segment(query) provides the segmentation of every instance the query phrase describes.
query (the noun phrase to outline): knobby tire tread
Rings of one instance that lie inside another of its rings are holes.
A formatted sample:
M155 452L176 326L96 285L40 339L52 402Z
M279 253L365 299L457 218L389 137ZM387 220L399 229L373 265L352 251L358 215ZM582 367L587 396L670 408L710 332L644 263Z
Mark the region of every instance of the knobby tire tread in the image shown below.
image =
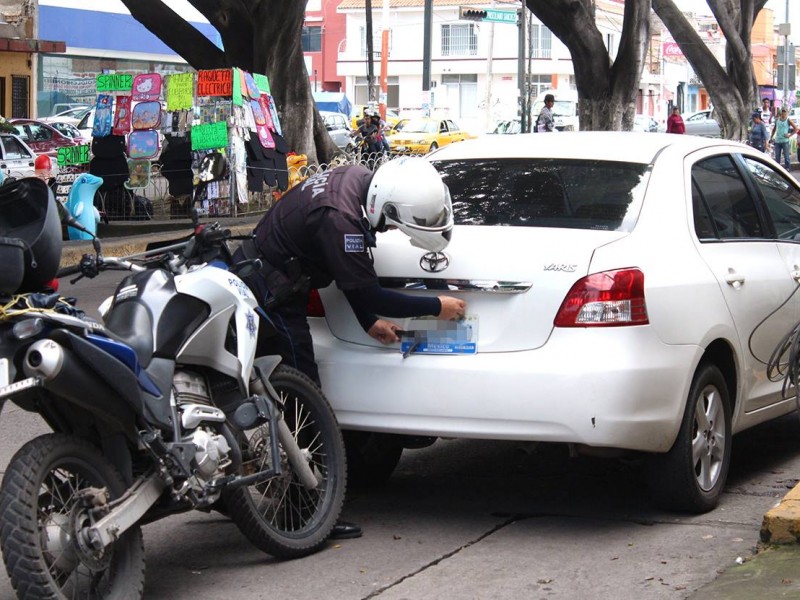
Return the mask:
M36 523L36 501L38 497L38 480L43 466L52 460L51 456L58 451L62 457L68 456L70 450L76 450L76 454L85 453L84 460L98 460L95 466L107 480L108 487L115 487L118 495L125 489L122 479L116 471L102 456L96 448L86 441L63 434L48 434L33 439L19 449L9 463L0 490L0 544L7 572L18 597L27 600L56 600L64 597L53 590L52 583L38 540L40 535ZM125 595L115 597L121 600L134 600L143 596L145 564L143 543L140 529L136 527L128 530L124 538L115 544L126 543L131 554L127 565L120 565L120 572L126 569L130 572L116 575L127 580L122 586Z

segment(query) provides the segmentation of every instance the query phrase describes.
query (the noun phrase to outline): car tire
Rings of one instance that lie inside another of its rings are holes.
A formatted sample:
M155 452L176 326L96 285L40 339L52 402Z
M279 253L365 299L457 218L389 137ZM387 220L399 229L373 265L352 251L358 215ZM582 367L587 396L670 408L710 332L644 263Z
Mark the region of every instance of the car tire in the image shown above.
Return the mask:
M694 376L678 436L671 450L665 454L654 456L648 467L651 491L656 504L665 509L697 513L703 513L715 508L726 482L730 462L732 439L730 397L725 379L717 366L707 363L701 363Z
M401 436L397 436L390 434L362 431L346 431L342 432L347 456L348 482L352 487L374 487L384 484L393 473L401 457L404 448Z

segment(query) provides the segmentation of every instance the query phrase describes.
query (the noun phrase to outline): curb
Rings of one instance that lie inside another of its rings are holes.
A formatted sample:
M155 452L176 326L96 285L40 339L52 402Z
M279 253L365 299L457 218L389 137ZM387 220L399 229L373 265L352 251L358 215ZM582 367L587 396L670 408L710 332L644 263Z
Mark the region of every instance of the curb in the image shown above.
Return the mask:
M166 230L154 224L151 231L134 235L115 237L101 237L102 250L104 255L121 257L142 252L146 249L147 244L151 242L177 239L188 236L192 232L192 228L189 224L185 229L170 229ZM91 241L77 240L63 242L60 267L72 266L78 263L83 254L88 253L93 254L94 250ZM242 235L252 232L257 222L257 218L243 222L222 226L229 229L233 235Z
M800 483L786 494L779 504L768 511L763 518L760 534L761 541L766 544L795 544L800 543Z

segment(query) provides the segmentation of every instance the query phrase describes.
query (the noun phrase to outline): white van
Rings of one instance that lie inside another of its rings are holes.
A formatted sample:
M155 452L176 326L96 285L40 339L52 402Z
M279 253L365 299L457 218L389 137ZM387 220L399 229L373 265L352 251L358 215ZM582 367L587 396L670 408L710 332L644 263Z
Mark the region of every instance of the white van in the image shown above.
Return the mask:
M556 130L561 131L579 131L578 102L578 98L577 91L571 90L546 90L538 95L532 106L531 115L532 131L535 129L536 121L541 110L544 106L544 99L547 94L552 94L555 98L555 103L553 109Z

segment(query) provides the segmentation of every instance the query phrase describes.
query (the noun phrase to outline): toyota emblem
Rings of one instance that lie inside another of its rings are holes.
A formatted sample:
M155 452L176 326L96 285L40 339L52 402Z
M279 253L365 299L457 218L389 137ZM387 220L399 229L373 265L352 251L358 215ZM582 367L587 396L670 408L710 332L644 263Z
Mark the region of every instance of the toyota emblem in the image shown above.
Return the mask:
M427 272L440 272L445 270L449 265L449 258L442 252L430 252L423 255L420 260L420 267Z

